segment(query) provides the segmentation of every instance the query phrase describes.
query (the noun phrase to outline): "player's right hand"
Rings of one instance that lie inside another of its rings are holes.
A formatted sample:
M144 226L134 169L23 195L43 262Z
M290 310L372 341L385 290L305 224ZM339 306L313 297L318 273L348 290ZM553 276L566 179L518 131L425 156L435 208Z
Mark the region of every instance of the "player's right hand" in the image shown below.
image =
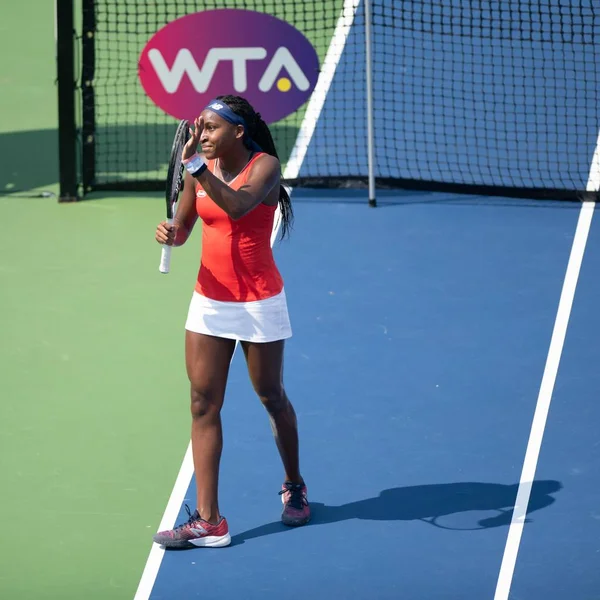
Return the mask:
M175 242L176 230L173 224L170 224L163 220L157 227L155 235L155 238L157 242L164 245L173 246Z

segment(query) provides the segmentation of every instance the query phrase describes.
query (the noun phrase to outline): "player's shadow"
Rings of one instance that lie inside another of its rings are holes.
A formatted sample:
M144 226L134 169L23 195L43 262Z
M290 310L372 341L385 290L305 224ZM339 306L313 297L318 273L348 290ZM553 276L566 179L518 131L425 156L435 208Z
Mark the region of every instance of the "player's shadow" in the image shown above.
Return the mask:
M512 517L518 486L492 483L463 482L459 483L438 484L393 488L382 491L379 496L332 507L319 502L311 502L312 516L310 526L329 524L352 519L382 521L421 521L430 525L446 529L487 529L509 525ZM556 501L552 494L562 489L561 483L553 480L533 481L528 507L527 515L550 505ZM232 537L232 544L239 544L251 539L290 530L277 521L248 530ZM486 511L485 518L465 514L473 511ZM458 527L452 525L457 518L461 522Z

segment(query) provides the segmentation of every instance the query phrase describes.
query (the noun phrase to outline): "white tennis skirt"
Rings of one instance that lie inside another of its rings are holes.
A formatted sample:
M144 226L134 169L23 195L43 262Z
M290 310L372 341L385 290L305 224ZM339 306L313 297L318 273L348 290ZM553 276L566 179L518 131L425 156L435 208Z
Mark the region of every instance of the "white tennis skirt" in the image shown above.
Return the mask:
M189 307L185 329L192 332L243 341L263 343L286 339L292 336L292 332L289 317L285 292L283 289L279 294L263 300L244 302L227 302L210 299L194 291Z

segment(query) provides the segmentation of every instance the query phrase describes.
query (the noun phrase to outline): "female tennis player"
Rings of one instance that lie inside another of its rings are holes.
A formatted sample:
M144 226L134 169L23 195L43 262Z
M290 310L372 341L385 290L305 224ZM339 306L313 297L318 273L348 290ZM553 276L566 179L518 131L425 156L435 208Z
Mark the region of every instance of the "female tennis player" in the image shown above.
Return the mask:
M281 235L285 237L293 220L290 199L280 181L280 164L268 126L245 99L237 96L219 96L208 104L196 120L182 157L187 171L180 204L173 224L159 223L155 237L160 244L180 246L186 242L199 216L202 221L202 257L185 327L186 368L191 387L191 438L197 490L197 508L193 513L187 508L189 520L173 529L156 533L154 541L167 547L219 547L229 545L231 539L226 519L220 512L218 501L218 480L222 443L221 409L223 404L230 363L237 339L243 350L253 386L268 414L285 473L281 494L283 503L282 522L290 526L302 526L311 519L307 491L299 466L299 450L296 414L284 388L283 379L284 340L292 335L282 277L274 261L270 240L278 205L281 213ZM200 145L205 160L196 151Z

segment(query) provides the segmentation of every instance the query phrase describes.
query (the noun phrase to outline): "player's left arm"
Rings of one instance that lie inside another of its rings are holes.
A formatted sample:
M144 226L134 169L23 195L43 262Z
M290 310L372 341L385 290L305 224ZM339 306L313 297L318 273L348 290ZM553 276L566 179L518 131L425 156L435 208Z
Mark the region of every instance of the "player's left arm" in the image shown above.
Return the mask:
M240 219L247 214L266 199L271 190L280 183L280 164L277 158L267 154L263 154L255 160L250 167L246 183L236 191L207 170L196 177L209 197L234 220Z

